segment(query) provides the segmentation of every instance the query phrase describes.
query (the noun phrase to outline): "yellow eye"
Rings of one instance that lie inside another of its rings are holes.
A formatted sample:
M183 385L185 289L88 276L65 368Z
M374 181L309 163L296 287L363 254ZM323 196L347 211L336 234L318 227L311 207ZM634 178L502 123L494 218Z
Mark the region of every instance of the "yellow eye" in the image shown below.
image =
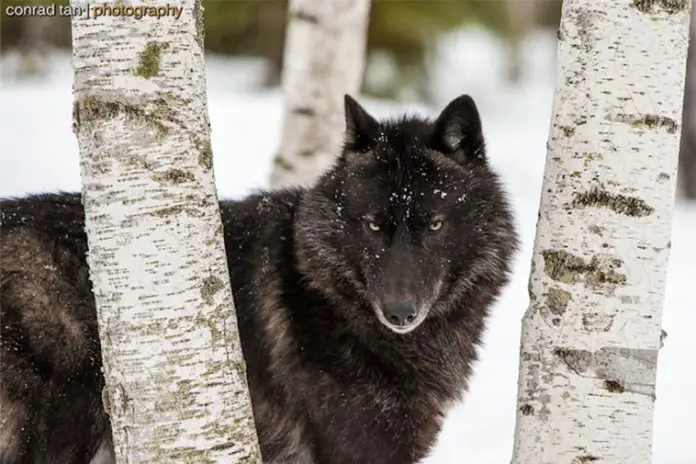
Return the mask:
M368 222L368 227L370 230L376 232L381 230L380 225L374 222L370 222L372 221Z
M429 225L429 230L434 231L440 230L443 225L443 221L441 220L433 220Z

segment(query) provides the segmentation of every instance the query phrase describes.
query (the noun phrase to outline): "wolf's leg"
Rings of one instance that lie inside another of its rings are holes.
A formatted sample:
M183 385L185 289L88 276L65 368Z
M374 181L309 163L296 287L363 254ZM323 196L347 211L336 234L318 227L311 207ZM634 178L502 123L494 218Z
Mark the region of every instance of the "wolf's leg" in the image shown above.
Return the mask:
M89 464L115 464L115 457L114 452L113 445L110 432L105 435L103 442L92 459Z
M48 360L36 357L27 340L41 332L23 333L28 327L18 324L17 318L9 316L16 306L9 306L3 297L3 316L0 333L0 464L88 464L100 446L107 451L111 450L109 421L102 408L100 392L102 381L101 375L96 367L78 369L74 372L66 374ZM60 352L60 345L55 349ZM8 284L8 278L3 283Z
M33 440L31 422L31 400L28 385L35 380L31 374L17 366L19 360L14 358L3 349L0 354L0 464L10 464L31 463L30 446Z
M28 228L14 228L3 232L0 248L0 416L0 464L88 464L109 429L109 422L101 404L101 390L103 382L94 301L88 282L86 266L69 245L59 244L51 237Z

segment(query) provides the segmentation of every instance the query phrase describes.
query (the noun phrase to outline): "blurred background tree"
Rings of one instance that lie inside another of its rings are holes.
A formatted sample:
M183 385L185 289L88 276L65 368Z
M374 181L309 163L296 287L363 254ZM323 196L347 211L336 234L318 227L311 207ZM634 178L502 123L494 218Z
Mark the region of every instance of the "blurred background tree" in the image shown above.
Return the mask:
M388 67L379 79L365 79L363 90L365 94L388 98L404 98L428 99L425 87L428 58L439 36L466 25L480 25L510 42L510 79L518 77L517 46L519 39L532 28L556 28L560 12L561 1L526 0L476 1L458 0L374 0L371 11L368 38L368 77L372 66ZM207 50L224 55L266 58L268 66L264 81L267 86L279 86L285 32L287 0L204 0ZM38 73L42 71L40 58L51 47L66 48L70 47L70 30L68 18L9 17L3 12L0 25L0 52L19 51L22 58L21 73ZM15 0L12 4L68 4L70 0Z

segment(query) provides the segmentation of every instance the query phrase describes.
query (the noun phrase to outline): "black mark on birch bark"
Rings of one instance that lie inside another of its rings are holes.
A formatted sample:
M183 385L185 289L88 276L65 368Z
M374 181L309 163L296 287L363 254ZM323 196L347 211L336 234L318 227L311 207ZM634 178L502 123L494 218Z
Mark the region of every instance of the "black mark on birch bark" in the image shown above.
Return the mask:
M566 138L567 137L572 137L575 133L576 128L569 126L559 126L559 129L562 131Z
M292 113L295 114L308 117L312 117L312 116L316 115L316 113L314 109L307 107L296 107L292 109Z
M635 8L643 13L652 14L663 11L669 14L674 14L685 11L688 11L689 7L689 0L633 0L631 3L631 7Z
M615 121L625 123L637 128L642 128L653 129L662 128L671 134L675 134L679 128L679 124L674 120L670 118L662 116L649 114L645 115L627 114L617 114L614 119Z
M592 455L585 454L585 455L576 456L571 462L571 464L585 464L597 461L601 460L600 459L599 457Z
M609 332L613 325L615 314L609 314L602 312L589 312L582 315L582 324L584 329L591 332L600 331Z
M194 181L195 177L193 173L183 170L174 168L168 170L164 172L153 175L153 180L163 183L170 182L168 183L179 184Z
M205 302L211 306L214 302L213 296L224 287L224 285L221 279L215 276L211 276L204 278L201 289L201 294Z
M192 217L201 217L205 214L198 209L178 205L170 207L158 209L150 212L149 214L156 217L163 218L167 218L171 216L175 216L182 213L185 213Z
M593 360L593 356L592 352L585 350L581 350L561 348L557 348L553 351L556 356L562 359L568 368L578 374L581 374L585 372L592 366Z
M597 16L598 12L583 8L575 10L575 15L574 22L577 27L577 31L579 42L579 44L575 45L575 48L582 47L587 52L591 51L595 42L595 38L593 34L593 24L596 22L593 16Z
M526 416L533 415L534 413L534 407L529 404L525 404L520 407L520 409L521 413Z
M298 20L308 22L312 24L319 24L319 20L318 16L302 11L297 11L291 16L294 18Z
M588 226L588 231L592 233L601 237L603 235L602 231L604 230L601 226L595 225L592 225Z
M604 388L608 391L614 393L621 393L625 392L625 389L621 383L617 381L613 380L605 380L604 383Z
M288 171L294 171L295 167L290 163L285 160L282 156L283 155L278 154L274 159L274 164L283 170Z
M614 393L631 392L646 395L654 399L655 393L655 380L657 357L657 350L609 347L604 347L594 352L586 350L558 347L552 352L562 360L569 370L588 378L596 378L603 381L604 388Z

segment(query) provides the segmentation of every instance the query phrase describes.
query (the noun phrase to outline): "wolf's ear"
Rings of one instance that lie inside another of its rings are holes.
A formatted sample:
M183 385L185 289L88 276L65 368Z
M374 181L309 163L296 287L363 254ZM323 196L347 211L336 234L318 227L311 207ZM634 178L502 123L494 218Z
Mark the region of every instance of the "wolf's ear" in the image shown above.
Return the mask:
M346 130L345 135L345 147L350 150L360 152L368 150L374 142L378 132L379 124L358 102L349 95L345 94L344 99Z
M485 145L479 113L473 99L467 95L462 95L449 103L434 122L430 147L447 155L453 156L456 161L461 163L485 156Z

